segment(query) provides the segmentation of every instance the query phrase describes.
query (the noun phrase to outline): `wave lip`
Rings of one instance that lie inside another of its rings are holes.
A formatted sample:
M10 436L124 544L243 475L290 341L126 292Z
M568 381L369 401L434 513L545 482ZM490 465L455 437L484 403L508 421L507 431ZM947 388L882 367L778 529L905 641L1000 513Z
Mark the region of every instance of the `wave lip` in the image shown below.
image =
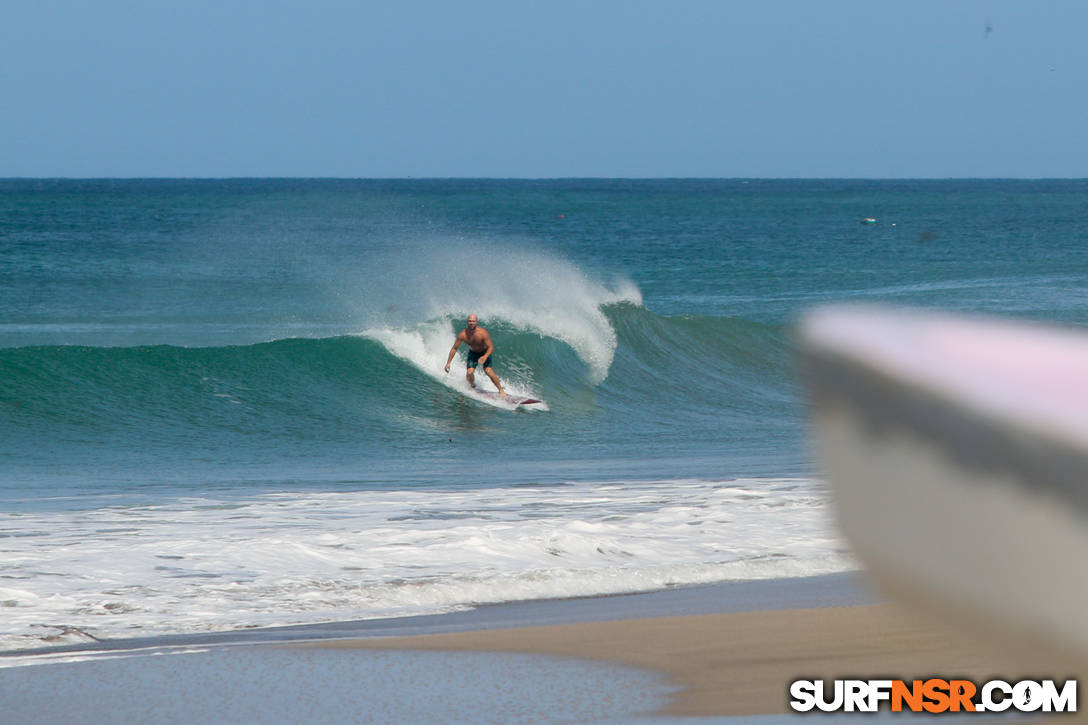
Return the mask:
M522 249L485 245L471 256L446 250L431 252L427 260L427 270L417 282L417 288L425 290L422 320L451 320L457 330L467 314L478 314L481 326L490 329L496 321L502 328L533 332L544 338L556 339L570 346L588 367L587 381L596 386L607 377L616 349L616 334L603 307L623 303L641 306L642 297L637 285L624 278L616 278L610 284L594 279L574 264L560 257Z

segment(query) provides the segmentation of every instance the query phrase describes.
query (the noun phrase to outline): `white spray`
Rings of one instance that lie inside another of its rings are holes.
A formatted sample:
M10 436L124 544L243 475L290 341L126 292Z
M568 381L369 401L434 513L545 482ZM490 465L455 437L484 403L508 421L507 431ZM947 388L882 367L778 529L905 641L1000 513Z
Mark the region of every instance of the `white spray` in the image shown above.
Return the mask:
M389 271L403 280L398 285L402 295L416 302L411 306L415 323L374 326L361 333L438 380L444 379L443 367L453 338L452 330L459 329L468 313L478 313L482 327L499 319L510 325L567 343L588 367L588 383L597 385L607 377L616 349L616 334L602 308L606 304L622 302L641 305L641 294L633 283L623 278L609 284L593 279L568 260L539 252L460 240L440 248L430 247L406 274L404 268ZM513 393L530 394L534 391L513 389ZM403 310L397 310L399 320L405 317Z

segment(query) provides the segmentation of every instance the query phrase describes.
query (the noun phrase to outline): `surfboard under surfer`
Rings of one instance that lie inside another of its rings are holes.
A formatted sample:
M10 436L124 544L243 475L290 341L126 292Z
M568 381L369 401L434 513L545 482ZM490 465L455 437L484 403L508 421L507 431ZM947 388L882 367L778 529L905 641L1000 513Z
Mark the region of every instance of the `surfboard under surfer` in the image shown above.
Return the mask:
M451 363L459 347L463 343L467 344L469 348L466 377L470 385L475 388L474 370L480 365L493 383L500 394L505 397L506 393L492 367L494 347L491 337L487 330L478 326L478 318L476 314L471 314L467 317L466 328L459 332L451 349L445 368L446 373L450 371Z

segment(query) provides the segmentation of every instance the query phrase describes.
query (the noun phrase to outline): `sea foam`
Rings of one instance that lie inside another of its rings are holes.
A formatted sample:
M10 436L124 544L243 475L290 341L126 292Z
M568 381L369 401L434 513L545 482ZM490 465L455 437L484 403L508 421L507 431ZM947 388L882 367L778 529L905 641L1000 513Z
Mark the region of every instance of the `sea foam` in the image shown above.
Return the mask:
M835 534L819 483L805 479L621 481L486 489L377 490L328 493L272 493L247 497L179 498L146 505L104 506L88 510L1 516L8 582L1 594L5 625L0 647L11 650L92 637L117 637L407 615L456 610L482 603L646 591L678 585L821 574L854 568Z

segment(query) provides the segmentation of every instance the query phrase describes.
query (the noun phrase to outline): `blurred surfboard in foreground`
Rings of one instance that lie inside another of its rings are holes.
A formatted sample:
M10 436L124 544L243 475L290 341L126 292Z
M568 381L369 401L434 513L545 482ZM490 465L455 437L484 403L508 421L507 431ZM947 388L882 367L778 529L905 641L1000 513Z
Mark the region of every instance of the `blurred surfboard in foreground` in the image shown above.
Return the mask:
M841 528L878 583L892 594L969 619L1088 654L1088 434L1088 333L1041 325L880 308L840 306L810 312L801 325L804 378L812 399L817 453L834 493Z

